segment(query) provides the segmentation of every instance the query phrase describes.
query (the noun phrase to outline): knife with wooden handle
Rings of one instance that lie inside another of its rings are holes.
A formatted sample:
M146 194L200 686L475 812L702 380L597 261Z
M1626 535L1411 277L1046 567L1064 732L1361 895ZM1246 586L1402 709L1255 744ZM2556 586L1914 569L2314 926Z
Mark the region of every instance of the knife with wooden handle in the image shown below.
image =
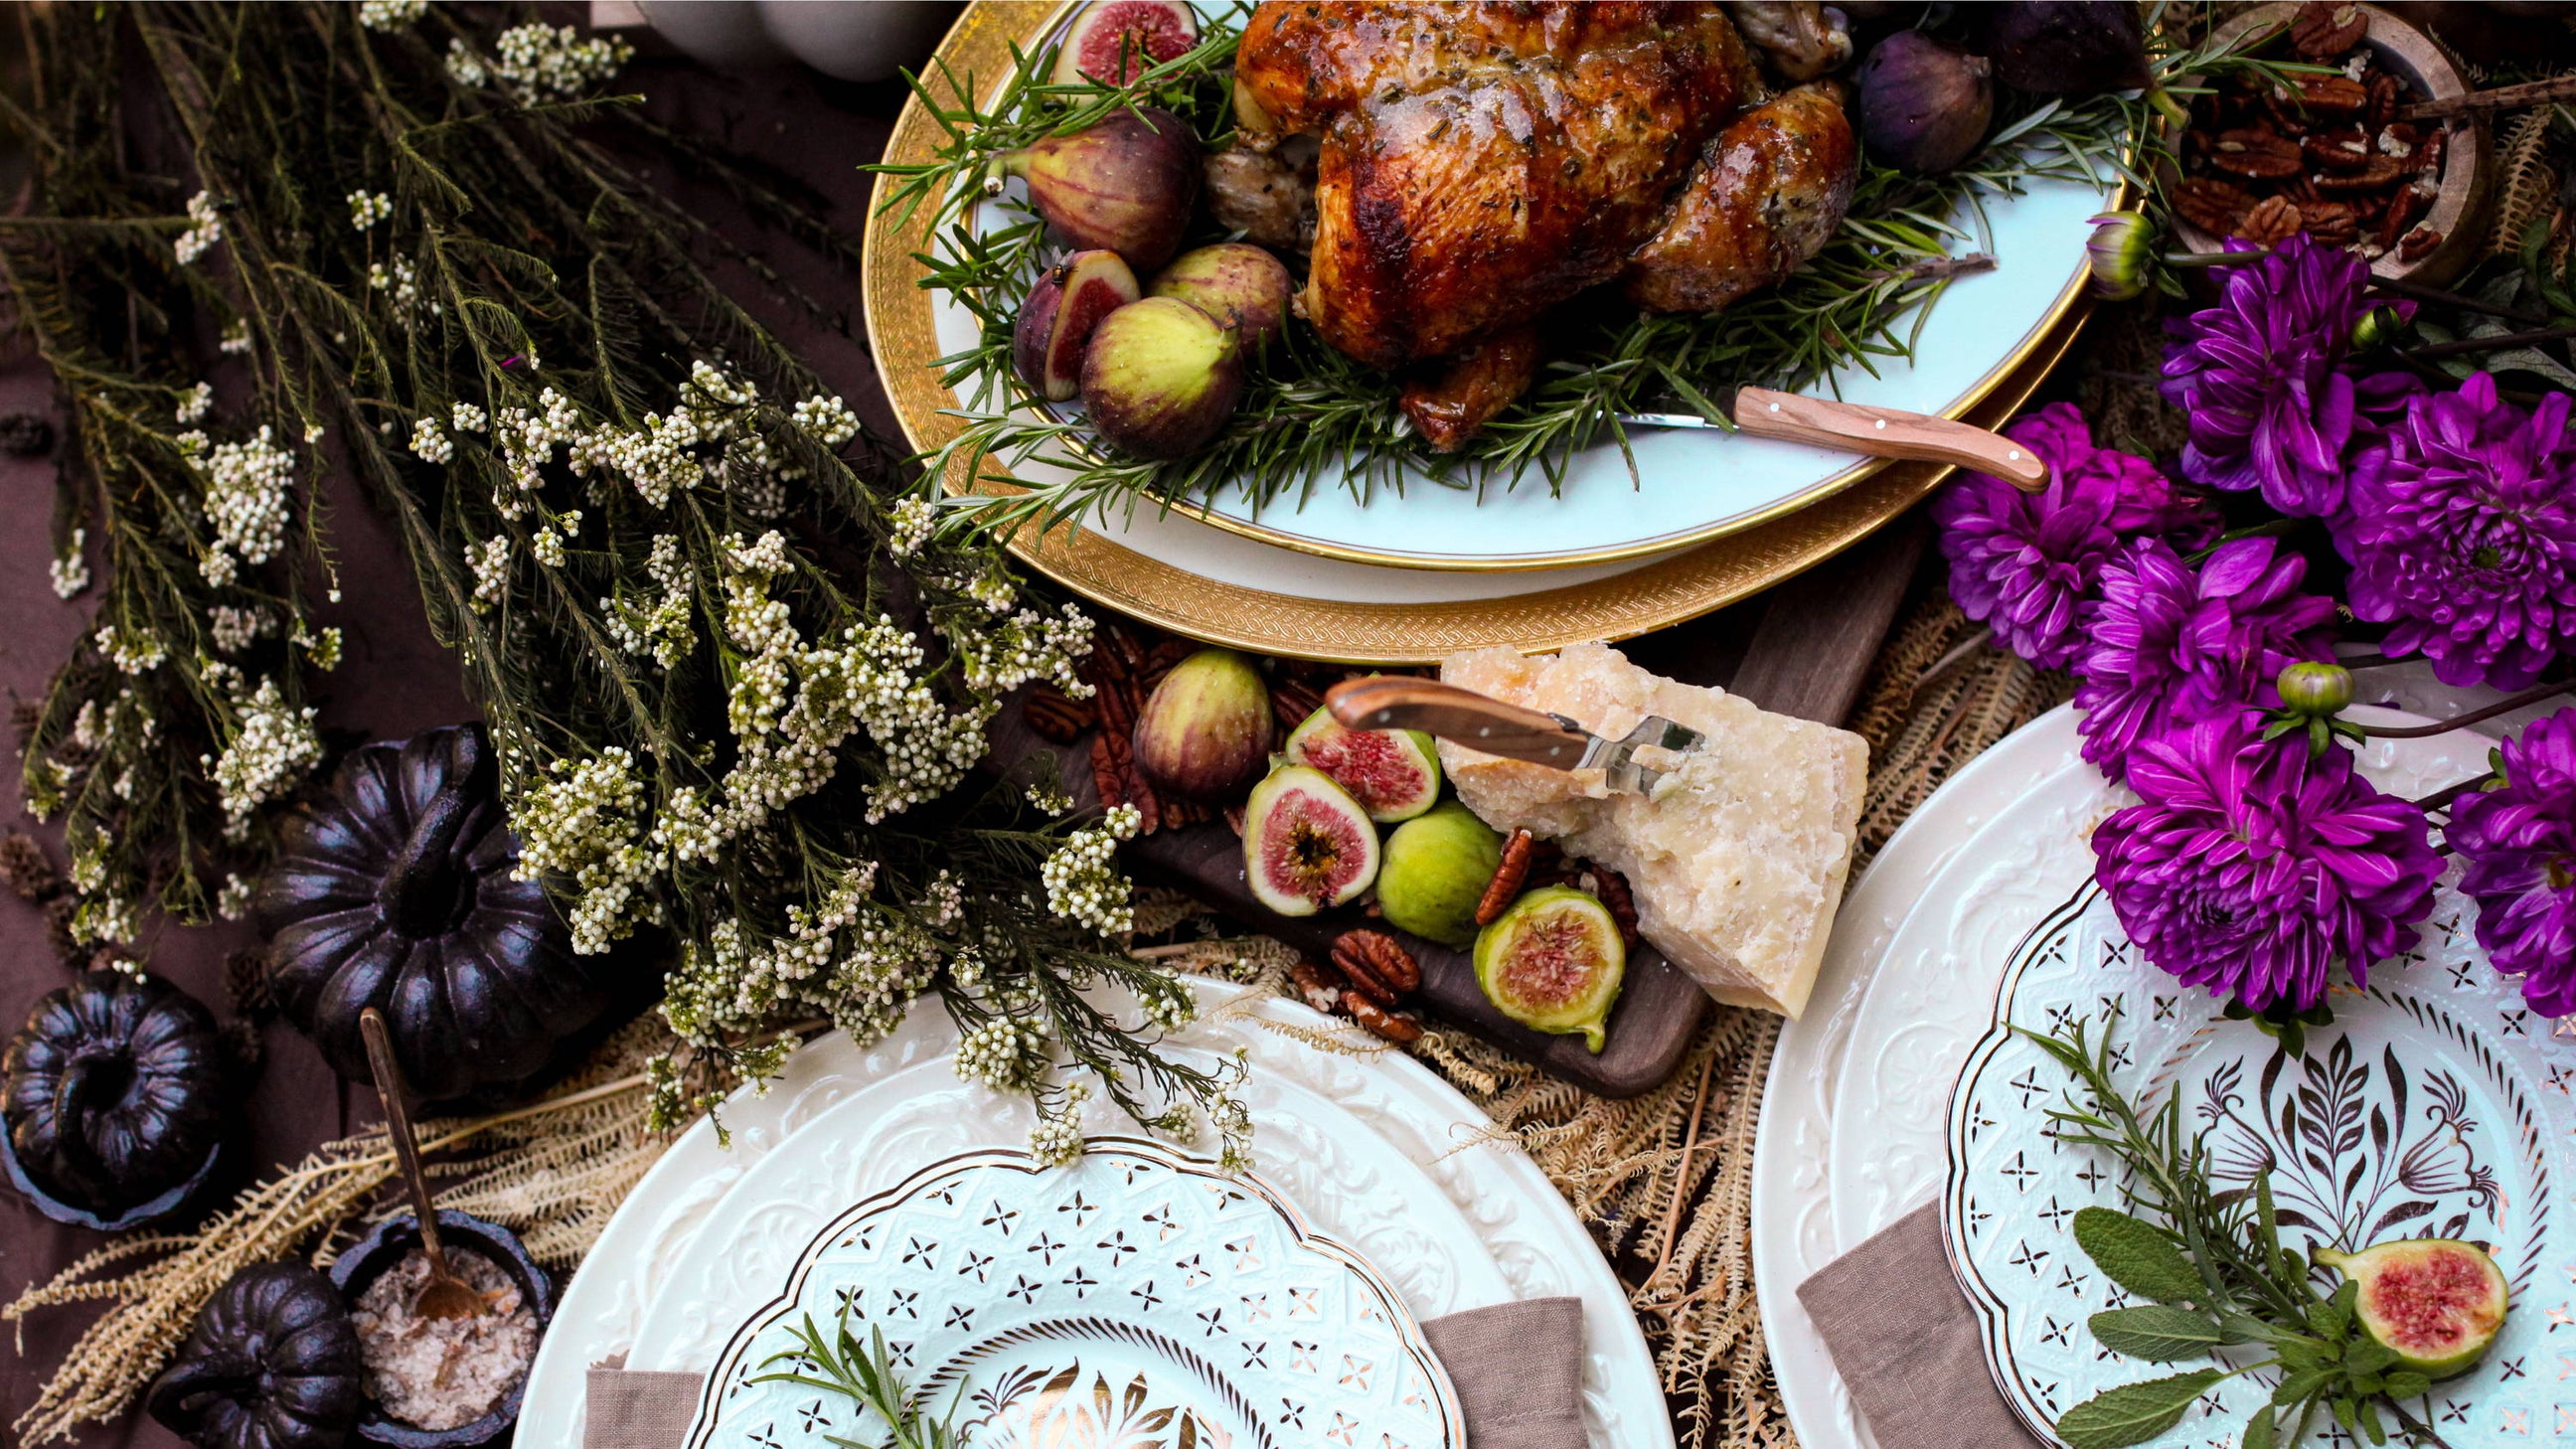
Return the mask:
M1869 456L1947 463L2000 477L2026 492L2042 491L2050 478L2046 464L2021 443L1970 424L1926 414L1806 396L1749 386L1737 389L1728 415L1743 434L1854 452ZM1695 413L1619 414L1618 421L1631 426L1714 428L1723 426Z
M1700 733L1659 717L1647 716L1626 736L1614 740L1589 732L1576 720L1519 706L1438 681L1402 676L1375 676L1343 681L1328 690L1324 701L1336 719L1349 729L1415 729L1486 753L1563 770L1602 768L1609 789L1650 794L1663 772L1634 762L1635 750L1650 746L1680 753L1696 748L1705 739Z

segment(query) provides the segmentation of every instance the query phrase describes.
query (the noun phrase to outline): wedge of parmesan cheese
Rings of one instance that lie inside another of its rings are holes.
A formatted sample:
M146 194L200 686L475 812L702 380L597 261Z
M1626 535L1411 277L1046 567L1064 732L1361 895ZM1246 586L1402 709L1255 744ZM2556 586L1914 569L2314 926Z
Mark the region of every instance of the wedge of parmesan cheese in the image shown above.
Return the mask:
M1442 662L1443 681L1517 704L1566 716L1607 737L1620 737L1651 713L1700 731L1706 742L1685 756L1640 756L1647 765L1675 764L1650 797L1607 791L1600 770L1569 772L1494 757L1442 740L1442 762L1468 808L1501 831L1524 828L1623 874L1633 889L1640 933L1721 1002L1799 1015L1809 995L1851 862L1867 767L1867 745L1851 732L1768 712L1721 690L1686 685L1644 671L1604 644L1589 643L1537 658L1499 647L1454 655Z

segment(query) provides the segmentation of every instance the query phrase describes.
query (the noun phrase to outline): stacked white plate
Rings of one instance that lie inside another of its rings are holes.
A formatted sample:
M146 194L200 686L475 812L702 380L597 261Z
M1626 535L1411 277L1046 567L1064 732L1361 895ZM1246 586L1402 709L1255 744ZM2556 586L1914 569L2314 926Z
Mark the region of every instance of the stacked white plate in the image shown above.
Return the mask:
M1585 1304L1584 1412L1594 1446L1668 1446L1673 1442L1651 1356L1616 1280L1572 1211L1525 1153L1492 1138L1488 1119L1428 1070L1399 1053L1335 1054L1275 1028L1331 1033L1332 1023L1301 1006L1221 983L1199 982L1204 1018L1168 1045L1205 1066L1243 1050L1252 1069L1243 1095L1256 1123L1254 1175L1224 1201L1221 1180L1172 1150L1126 1140L1055 1176L1027 1171L1028 1104L960 1081L954 1069L957 1032L936 1003L919 1004L891 1037L865 1049L834 1033L799 1050L767 1094L738 1093L721 1111L730 1146L704 1121L682 1136L627 1198L568 1287L533 1369L520 1427L521 1443L578 1444L585 1369L622 1356L626 1368L724 1372L692 1443L732 1443L725 1404L803 1311L832 1316L832 1283L907 1292L909 1238L932 1239L946 1296L928 1320L862 1297L853 1306L858 1332L885 1326L931 1378L947 1318L1010 1306L1016 1282L1086 1306L1067 1320L1108 1313L1098 1288L1049 1274L958 1287L950 1264L1023 1249L1015 1212L1054 1215L1076 1195L1154 1193L1160 1177L1195 1188L1165 1190L1140 1212L1182 1203L1169 1238L1156 1217L1152 1276L1115 1287L1155 1294L1151 1320L1216 1344L1210 1372L1243 1388L1287 1367L1298 1343L1325 1345L1326 1335L1236 1333L1259 1284L1233 1283L1225 1302L1181 1308L1165 1299L1206 1288L1215 1255L1240 1240L1263 1265L1293 1258L1323 1291L1313 1310L1367 1342L1357 1389L1337 1356L1321 1362L1307 1427L1328 1435L1336 1411L1355 1417L1383 1390L1382 1430L1408 1413L1440 1426L1445 1382L1413 1368L1411 1325L1449 1312L1538 1296L1576 1294ZM1104 1139L1135 1133L1116 1110L1094 1103L1085 1127ZM1236 1318L1203 1330L1194 1313L1223 1307ZM1100 1365L1107 1330L1092 1333L1083 1351ZM1228 1276L1254 1273L1241 1252L1223 1264ZM1244 1341L1263 1343L1259 1364L1242 1364ZM994 1370L1027 1378L1033 1368L1013 1361ZM953 1242L921 1229L935 1219Z
M1808 1011L1785 1032L1771 1070L1757 1139L1753 1216L1754 1261L1762 1314L1783 1399L1798 1437L1807 1445L1875 1445L1794 1291L1806 1277L1942 1192L1949 1177L1952 1092L1976 1047L1998 1020L1998 990L2018 946L2083 888L2092 874L2091 831L2097 822L2132 799L2078 757L2074 710L2063 706L1983 754L1949 781L1908 820L1848 896ZM2467 731L2422 740L2376 740L2360 756L2363 772L2382 789L2409 798L2483 771L2491 739ZM2356 710L2354 716L2374 723L2416 719L2387 710Z

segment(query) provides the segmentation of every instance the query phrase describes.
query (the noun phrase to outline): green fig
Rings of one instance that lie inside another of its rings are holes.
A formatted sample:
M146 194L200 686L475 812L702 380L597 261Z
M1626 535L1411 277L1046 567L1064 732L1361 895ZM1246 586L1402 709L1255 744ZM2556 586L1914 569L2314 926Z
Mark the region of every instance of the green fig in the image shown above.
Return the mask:
M1162 461L1184 458L1207 444L1224 427L1240 399L1245 381L1238 332L1187 302L1167 297L1150 297L1113 311L1094 328L1084 359L1080 390L1094 428L1105 441L1141 458Z
M1203 649L1182 660L1159 682L1136 718L1132 736L1133 759L1158 789L1202 800L1222 799L1251 784L1264 770L1272 741L1273 719L1268 686L1249 657L1228 649Z
M1150 282L1149 295L1174 297L1197 306L1222 322L1233 322L1249 345L1259 346L1283 328L1294 283L1286 267L1266 249L1244 242L1229 242L1198 248L1179 256Z
M1606 1020L1624 984L1625 948L1616 921L1598 899L1578 889L1558 886L1528 892L1477 935L1473 955L1479 983L1487 998L1510 1018L1543 1033L1581 1034L1594 1054L1603 1050Z
M2318 1247L2312 1256L2359 1286L2354 1302L2355 1316L2370 1338L2398 1355L2401 1365L2437 1381L2465 1373L2479 1362L2502 1328L2507 1314L2509 1287L2503 1272L2482 1247L2461 1240L2397 1239L2351 1254Z
M1503 838L1462 804L1452 800L1398 826L1385 841L1377 886L1378 902L1385 920L1420 937L1463 949L1473 944L1477 935L1476 910L1501 861Z

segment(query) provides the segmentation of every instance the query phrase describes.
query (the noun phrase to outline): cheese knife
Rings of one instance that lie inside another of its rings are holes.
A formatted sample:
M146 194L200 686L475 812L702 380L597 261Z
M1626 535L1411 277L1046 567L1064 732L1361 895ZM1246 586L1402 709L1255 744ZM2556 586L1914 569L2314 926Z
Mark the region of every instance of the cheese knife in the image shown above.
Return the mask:
M1948 463L2000 477L2024 491L2037 493L2046 487L2050 470L2032 451L2014 440L1963 422L1930 415L1745 386L1737 389L1725 410L1736 430L1748 435L1861 453L1867 456ZM1693 412L1618 413L1617 420L1624 425L1663 428L1725 428L1722 424Z
M1343 681L1328 690L1324 702L1335 718L1347 728L1419 730L1489 754L1564 770L1603 769L1608 789L1649 795L1665 771L1635 761L1637 750L1651 747L1684 754L1702 744L1704 735L1667 719L1649 715L1625 736L1614 740L1590 732L1579 722L1565 716L1533 710L1438 681L1404 676L1375 676Z

